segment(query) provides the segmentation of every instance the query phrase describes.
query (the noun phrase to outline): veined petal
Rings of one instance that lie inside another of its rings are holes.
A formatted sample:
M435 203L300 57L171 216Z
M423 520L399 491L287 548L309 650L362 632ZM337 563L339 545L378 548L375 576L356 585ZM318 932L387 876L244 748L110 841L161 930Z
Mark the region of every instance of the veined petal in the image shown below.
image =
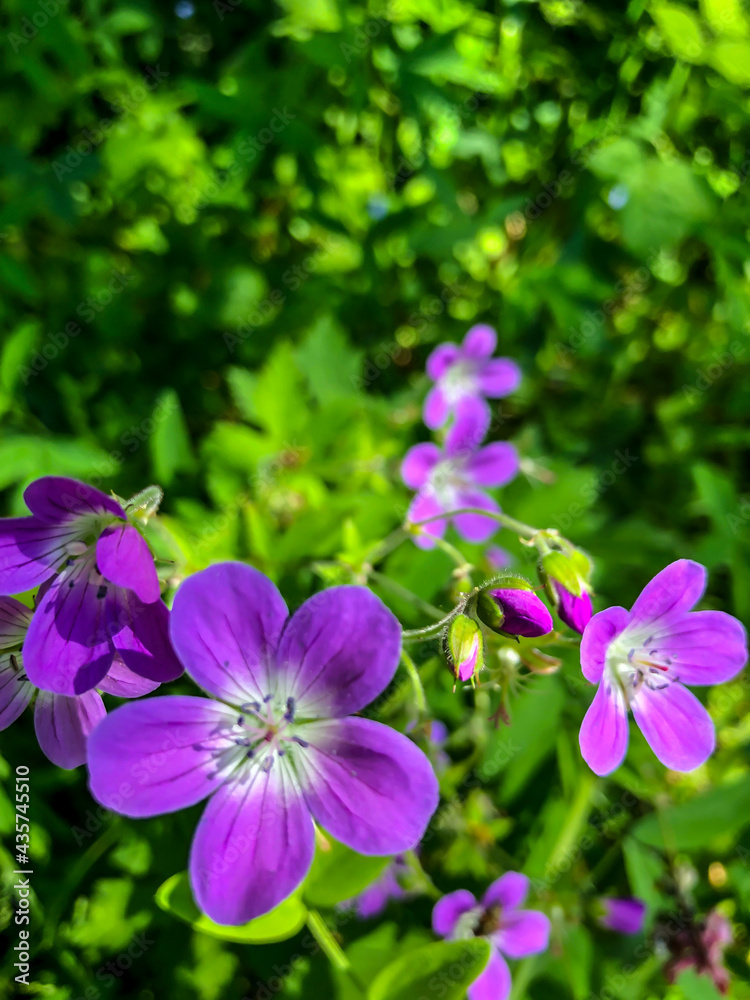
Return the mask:
M520 465L518 453L515 447L507 442L494 442L482 448L468 459L465 466L465 471L468 476L477 486L486 487L501 487L510 482L518 473Z
M644 684L631 699L631 706L635 720L651 748L662 764L673 770L685 772L695 769L706 761L715 748L715 734L713 722L704 707L695 696L677 681L658 689L651 689Z
M115 587L115 591L107 605L108 626L114 647L127 668L151 682L164 683L175 679L183 673L183 668L173 648L169 634L169 611L161 599L150 603L144 603L132 592Z
M103 531L96 544L97 563L101 573L107 580L116 585L134 591L141 601L147 604L158 600L160 596L160 588L153 557L144 538L134 526L127 524L110 525Z
M314 827L292 770L278 759L269 771L257 767L248 773L246 780L226 783L212 796L197 827L190 855L190 877L196 902L211 919L220 924L240 925L271 910L293 892L308 872L314 855Z
M288 621L280 639L276 659L276 676L281 700L292 697L296 703L295 713L302 718L327 718L346 715L359 711L376 698L390 683L398 665L401 647L401 628L395 616L377 596L363 586L338 586L322 591L305 602Z
M421 526L420 534L412 536L415 545L423 549L430 549L435 547L434 537L442 538L447 528L447 520L436 516L443 513L443 507L437 498L431 490L425 489L413 498L407 513L407 522L415 524L432 517L437 518Z
M499 398L507 396L516 390L521 383L522 373L520 367L510 359L504 358L489 359L483 364L478 373L478 382L481 392L486 396L492 398Z
M672 670L680 682L690 685L705 685L722 683L731 680L742 670L748 658L747 633L741 622L725 612L708 610L690 613L676 620L671 620L661 629L657 629L650 638L649 647L658 649L659 657L672 659Z
M432 381L436 381L446 374L449 368L453 366L459 359L461 351L458 345L454 343L442 343L435 348L430 354L427 359L426 366L426 371L428 376Z
M495 350L497 342L497 334L495 329L487 324L476 324L469 329L464 339L461 350L463 357L473 359L482 359L489 358Z
M407 452L401 467L401 475L404 482L410 489L420 490L427 483L430 473L443 456L437 444L426 442L413 447Z
M699 563L686 559L680 559L670 564L657 574L645 587L631 609L629 626L634 629L645 627L667 616L681 617L691 610L700 599L705 591L707 576L706 569Z
M98 685L100 691L121 698L136 698L151 693L160 686L159 682L149 680L129 669L117 653L107 674Z
M607 653L610 644L625 628L628 622L628 612L622 607L614 606L598 613L591 618L586 626L582 637L580 649L581 666L584 677L592 683L598 683L602 676L606 661Z
M467 890L457 890L443 896L434 906L432 914L432 928L436 935L445 938L451 938L458 922L462 916L477 907L477 901L474 895Z
M45 524L35 517L0 518L0 592L5 594L20 593L38 586L50 577L67 557L67 543L78 539L78 531L69 525L58 526Z
M22 644L32 616L32 610L13 597L5 596L0 598L0 650L11 648Z
M287 614L287 607L277 588L265 575L252 567L236 562L223 562L188 577L178 589L171 614L170 631L172 642L179 658L194 681L207 691L238 705L248 701L261 700L274 690L269 670Z
M11 655L3 652L0 656L0 731L4 730L18 718L29 703L33 695L35 688L28 680L23 669L16 670L11 661Z
M85 763L87 755L87 739L95 727L106 715L106 710L99 694L95 691L88 691L76 698L40 690L35 704L34 723L37 738L42 751L53 764L65 769L73 769Z
M95 488L76 480L67 477L47 476L38 479L30 484L24 492L24 499L31 512L41 521L48 524L60 524L81 516L94 516L110 515L125 519L125 512L116 500Z
M101 592L101 580L90 557L81 557L55 577L35 610L23 648L24 664L29 680L41 689L73 696L96 687L109 670L114 654L107 627L104 596Z
M223 783L227 770L232 770L231 737L237 718L236 712L227 706L205 698L188 696L165 696L128 703L116 709L104 718L89 738L89 767L91 792L95 799L106 807L128 816L143 817L172 812L197 803L216 790Z
M529 910L515 910L501 915L501 927L492 937L493 942L508 957L518 959L544 951L548 948L551 924L548 917L539 911Z
M439 797L437 781L427 758L408 738L385 725L364 718L349 718L336 720L313 722L297 727L297 733L310 745L294 757L305 798L314 817L333 837L363 855L390 855L413 848L422 837L437 806Z
M524 903L528 894L530 882L527 876L517 872L509 871L490 885L482 899L482 904L485 909L495 906L499 906L505 910L517 908Z
M628 743L628 724L627 707L622 689L605 674L600 683L593 701L584 718L579 735L579 740L582 756L594 773L601 776L611 773L621 764L626 754Z
M498 531L499 523L496 519L473 513L458 514L452 519L457 531L466 541L480 543L486 541ZM494 513L498 513L500 509L497 503L489 496L480 490L472 491L462 491L457 500L458 509L471 508L477 508Z
M501 954L492 948L488 964L480 975L469 987L467 991L468 1000L506 1000L511 991L512 983L510 971L507 964Z

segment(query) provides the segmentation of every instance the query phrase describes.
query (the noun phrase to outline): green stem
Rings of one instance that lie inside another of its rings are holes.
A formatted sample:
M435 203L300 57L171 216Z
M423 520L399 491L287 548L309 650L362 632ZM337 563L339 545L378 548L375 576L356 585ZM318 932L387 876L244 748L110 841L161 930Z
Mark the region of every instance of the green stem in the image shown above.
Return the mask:
M457 569L461 571L461 575L464 575L470 578L470 573L471 565L468 561L458 549L444 539L439 537L434 537L433 540L437 546L449 556L453 560L456 565Z
M444 612L395 581L375 570L370 570L368 576L377 583L389 590L395 595L413 604L426 614L437 619L441 619Z
M402 638L406 640L419 640L423 638L430 638L436 635L460 613L464 610L467 601L463 600L450 613L439 621L431 625L419 629L405 630L402 633Z
M416 665L411 657L404 648L401 652L401 659L412 682L415 694L419 715L423 716L427 714L427 701L421 679Z
M452 518L462 514L479 514L497 521L510 530L516 531L520 536L531 538L540 530L515 519L504 513L492 512L478 508L463 508L456 510L442 513L420 521L411 523L410 527L419 527L437 520Z
M403 525L391 532L386 538L379 542L368 552L364 558L364 562L374 564L378 562L395 549L409 536Z
M316 910L308 910L307 925L313 936L333 966L346 974L364 998L367 994L367 988L360 982L355 974L347 957L331 933L325 922Z

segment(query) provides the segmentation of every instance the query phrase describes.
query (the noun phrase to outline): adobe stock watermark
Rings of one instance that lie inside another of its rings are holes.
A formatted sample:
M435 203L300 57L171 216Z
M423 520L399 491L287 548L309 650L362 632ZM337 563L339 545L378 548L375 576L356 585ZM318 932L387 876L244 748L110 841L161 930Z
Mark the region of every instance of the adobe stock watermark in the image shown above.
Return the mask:
M44 29L51 19L57 15L61 9L67 6L69 0L37 0L29 14L21 18L19 28L20 33L11 31L6 35L6 39L15 53L35 39L40 31Z

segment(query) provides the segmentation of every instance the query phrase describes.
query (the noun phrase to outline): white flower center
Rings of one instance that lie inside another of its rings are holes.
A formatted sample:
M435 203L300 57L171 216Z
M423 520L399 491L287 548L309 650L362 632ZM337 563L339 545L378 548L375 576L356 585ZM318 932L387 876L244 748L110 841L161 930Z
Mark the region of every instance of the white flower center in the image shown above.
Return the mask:
M453 405L467 396L474 395L477 389L476 366L470 362L460 361L450 367L440 380L440 386L447 403Z
M612 678L622 689L628 703L644 686L652 690L662 689L677 679L672 658L659 648L658 639L642 630L630 632L627 629L609 645L606 656L606 669Z
M455 509L459 501L459 495L471 486L465 475L463 460L455 459L446 459L437 463L430 474L427 486L427 490L437 501L443 510Z

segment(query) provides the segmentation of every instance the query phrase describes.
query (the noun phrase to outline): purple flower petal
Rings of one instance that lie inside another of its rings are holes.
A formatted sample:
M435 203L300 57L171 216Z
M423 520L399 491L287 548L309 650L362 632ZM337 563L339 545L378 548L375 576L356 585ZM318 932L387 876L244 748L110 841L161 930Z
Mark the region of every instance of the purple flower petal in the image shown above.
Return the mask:
M480 369L478 375L479 388L484 395L491 398L499 398L507 396L516 390L520 384L522 376L521 368L513 361L503 358L488 360Z
M11 648L22 644L32 616L32 611L13 597L0 597L0 650Z
M480 514L467 513L455 516L452 521L458 533L469 542L483 543L498 531L499 523L495 519L485 517ZM463 491L457 499L458 509L469 508L477 508L494 513L499 512L500 508L494 500L486 494L478 490L476 491Z
M511 634L527 637L536 637L548 634L554 626L551 614L539 597L531 590L501 587L492 589L488 592L498 604L504 615L503 630Z
M366 920L378 915L383 911L391 900L402 898L407 894L398 881L394 872L394 864L388 867L377 880L356 896L348 900L343 901L338 905L342 910L353 909L359 919Z
M494 352L497 342L497 334L494 328L486 324L476 324L470 328L465 336L461 350L463 357L473 359L482 359L489 358Z
M627 610L621 607L615 606L598 613L592 617L585 628L581 642L580 650L581 666L584 677L592 683L598 683L602 676L606 661L607 652L610 644L625 628L628 623L629 616Z
M395 616L376 595L364 587L342 586L331 588L314 595L295 612L286 626L280 640L276 657L278 688L282 701L290 697L295 701L297 714L305 719L349 715L362 709L377 697L391 681L398 665L401 647L401 628Z
M501 915L502 926L492 937L493 942L508 957L518 959L545 951L549 945L550 922L547 916L541 912L530 910L515 910Z
M109 514L125 519L125 513L119 503L106 494L82 482L67 477L45 476L31 483L24 493L24 499L31 512L43 522L51 525L60 524L83 515L100 515Z
M445 938L450 938L453 934L459 919L466 913L477 907L477 900L471 892L462 889L446 894L434 906L432 914L432 928L436 935Z
M444 393L439 384L432 386L426 397L423 409L423 419L426 426L431 429L436 429L442 426L448 418L450 412L450 408Z
M116 654L106 677L99 683L98 688L103 692L121 698L137 698L153 692L160 686L159 682L149 680L130 670L121 659L119 654Z
M552 582L559 600L557 611L559 617L565 624L582 634L591 618L593 609L590 595L585 591L578 597L553 578Z
M619 933L633 935L638 934L642 931L647 907L642 900L634 898L604 898L600 900L604 912L600 920L602 926Z
M222 786L211 798L197 827L190 855L190 878L196 902L211 919L220 924L240 925L272 909L286 898L303 880L312 862L314 851L314 831L311 818L302 798L293 771L277 763L267 772L257 767L245 782L235 781Z
M507 1000L510 994L512 984L510 971L504 959L497 951L492 949L488 964L480 975L469 987L467 991L468 1000Z
M8 594L24 592L38 586L50 577L58 566L65 560L67 552L66 545L78 537L77 530L69 525L55 526L46 525L34 517L0 518L0 592Z
M434 382L444 376L449 369L459 360L461 352L459 346L454 343L442 343L435 348L427 358L426 367L426 371L429 378Z
M414 524L443 513L443 508L432 492L425 491L416 494L409 507L407 514L407 522ZM447 527L447 522L443 517L422 525L420 534L413 536L414 544L423 549L430 549L435 547L434 537L443 537Z
M673 682L660 689L650 689L644 684L631 699L631 706L636 722L657 758L669 769L684 772L691 771L706 761L715 748L715 733L713 723L706 710L696 697L681 684Z
M407 452L401 467L401 475L404 482L410 489L420 490L427 483L430 473L441 458L442 454L438 446L433 443L426 442L414 446Z
M106 602L101 595L99 578L91 558L76 559L53 580L34 613L23 648L25 668L30 681L42 689L70 696L81 694L97 686L111 666L114 650L109 637L105 612Z
M666 616L680 617L691 610L700 599L705 591L707 575L705 567L691 560L681 559L670 564L653 578L642 591L631 610L629 623L632 628L648 625Z
M145 540L134 526L127 524L109 526L103 531L96 544L96 557L100 572L110 582L118 586L133 590L140 600L147 604L158 600L160 596L160 587L152 555Z
M437 780L426 756L406 737L385 725L361 717L301 724L297 731L310 746L295 758L306 800L315 819L336 839L363 855L390 855L413 848L422 837L439 800Z
M674 671L681 682L690 685L704 685L721 683L732 679L743 669L748 657L746 629L737 619L723 612L709 610L689 613L680 619L668 621L662 629L656 630L650 639L649 647L658 649L661 656L672 659Z
M132 702L117 708L103 719L89 738L90 789L95 799L104 806L129 816L143 817L172 812L197 803L216 790L234 768L231 735L238 713L229 707L202 697L168 696Z
M278 590L270 580L257 570L241 563L226 562L212 566L189 577L178 589L171 614L170 631L174 648L190 676L205 690L238 705L248 701L261 700L275 688L269 676L269 662L273 658L287 614L287 607Z
M23 669L18 671L12 666L10 654L0 654L0 731L6 729L18 718L29 703L33 695L35 688L27 679Z
M498 905L504 909L515 909L524 903L528 894L530 884L528 877L520 873L509 871L491 884L483 896L482 903L485 909Z
M491 421L491 411L489 406L483 398L477 395L467 395L458 401L455 407L455 416L446 436L445 447L446 455L453 458L462 457L468 459L481 444L486 437Z
M161 599L145 605L133 592L118 589L107 606L108 628L115 648L126 667L150 682L165 683L182 675L183 668L170 641L169 628L169 611Z
M505 442L496 442L482 448L469 458L465 466L466 473L476 485L483 487L502 487L511 481L518 473L520 465L518 453L512 444Z
M626 754L628 743L628 724L627 707L623 693L618 684L614 683L605 675L602 679L592 703L584 717L579 736L580 749L584 760L595 773L601 776L611 773L621 764Z
M85 763L87 755L87 740L92 731L106 715L106 710L99 694L95 691L88 691L76 698L39 690L34 712L34 724L37 738L42 751L53 764L65 769L73 769Z

